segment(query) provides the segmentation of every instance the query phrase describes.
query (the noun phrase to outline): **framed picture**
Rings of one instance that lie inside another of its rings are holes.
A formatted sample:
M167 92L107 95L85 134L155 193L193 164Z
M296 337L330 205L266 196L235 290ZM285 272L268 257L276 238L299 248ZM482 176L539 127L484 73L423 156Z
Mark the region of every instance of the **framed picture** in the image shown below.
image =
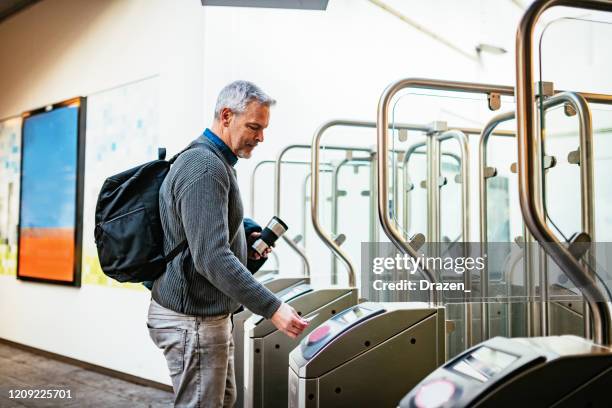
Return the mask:
M23 114L21 141L22 151L20 179L20 201L18 237L17 272L17 279L80 286L81 277L82 225L85 137L86 99L79 97L31 111Z

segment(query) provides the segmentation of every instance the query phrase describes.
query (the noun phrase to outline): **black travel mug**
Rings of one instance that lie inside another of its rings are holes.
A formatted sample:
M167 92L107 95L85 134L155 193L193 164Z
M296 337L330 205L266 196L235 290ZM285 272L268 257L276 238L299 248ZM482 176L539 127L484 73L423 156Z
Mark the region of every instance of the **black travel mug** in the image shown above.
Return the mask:
M263 255L266 249L269 248L287 231L288 227L280 218L274 216L260 234L262 235L253 243L252 247L255 251L261 255Z

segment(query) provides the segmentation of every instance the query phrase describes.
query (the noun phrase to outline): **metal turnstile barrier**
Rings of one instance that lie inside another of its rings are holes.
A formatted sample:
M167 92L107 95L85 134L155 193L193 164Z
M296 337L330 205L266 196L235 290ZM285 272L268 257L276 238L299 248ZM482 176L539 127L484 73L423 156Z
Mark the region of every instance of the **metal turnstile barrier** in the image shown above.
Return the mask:
M542 155L536 127L537 120L536 105L542 105L535 98L534 86L533 39L536 23L544 11L554 6L573 6L588 9L612 12L612 3L608 1L584 0L577 1L549 0L536 0L525 12L517 32L517 57L516 62L517 82L518 165L519 197L524 221L531 234L576 287L582 292L592 314L593 341L575 336L563 336L520 338L491 338L463 353L436 370L402 399L399 407L497 407L536 406L575 407L579 406L606 407L610 404L609 390L612 379L612 316L610 300L599 285L596 277L581 260L581 255L559 241L547 224L541 200L539 177L542 166ZM583 94L584 99L612 101L612 96L597 94ZM587 167L588 153L582 151L581 164ZM591 127L589 114L582 126ZM588 184L583 189L591 189Z
M425 303L414 302L392 303L365 302L337 314L311 332L290 355L289 408L358 407L393 406L410 387L444 362L444 341L440 341L437 334L444 333L444 307L432 308Z
M243 394L244 385L243 381L244 377L244 346L245 342L244 333L244 323L254 314L247 309L244 309L239 312L233 314L233 321L234 329L232 333L234 342L234 369L237 393L237 397L235 407L240 408L244 406L244 392ZM274 273L256 273L255 276L260 282L272 292L278 295L281 292L287 289L291 289L301 285L310 283L310 278L302 276L289 277L283 276L281 277Z
M244 323L245 340L244 363L245 370L244 383L245 407L286 407L288 396L288 355L299 343L304 338L321 323L340 311L357 304L357 288L340 288L314 289L309 285L304 284L287 290L279 294L280 298L295 309L303 318L309 320L310 324L297 339L292 339L275 328L271 322L260 316L252 316Z

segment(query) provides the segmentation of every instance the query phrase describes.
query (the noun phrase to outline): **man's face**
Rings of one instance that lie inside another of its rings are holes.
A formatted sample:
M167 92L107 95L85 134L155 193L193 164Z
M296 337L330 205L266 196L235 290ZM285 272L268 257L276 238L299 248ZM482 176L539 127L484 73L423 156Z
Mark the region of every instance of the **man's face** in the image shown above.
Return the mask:
M250 158L253 150L258 144L264 141L264 129L268 128L270 111L269 107L256 101L251 101L247 106L245 111L241 114L236 114L230 111L230 115L227 122L228 124L226 128L229 133L230 147L239 158Z

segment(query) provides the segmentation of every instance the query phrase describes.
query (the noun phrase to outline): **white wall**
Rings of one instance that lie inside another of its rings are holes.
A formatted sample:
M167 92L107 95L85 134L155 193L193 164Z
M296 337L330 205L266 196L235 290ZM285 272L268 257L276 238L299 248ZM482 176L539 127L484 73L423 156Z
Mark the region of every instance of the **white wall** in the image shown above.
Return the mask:
M88 1L48 0L39 3L0 24L0 51L3 61L0 73L0 118L6 117L78 95L86 95L154 75L159 75L159 131L166 146L174 150L185 144L204 124L202 115L203 47L203 13L199 2L181 1ZM0 337L157 381L170 383L164 358L151 342L145 324L149 292L84 284L80 289L18 281L12 276L1 276L0 281Z
M241 189L246 195L249 190L249 175L258 160L273 159L281 148L290 143L311 143L314 130L326 120L337 118L375 120L378 100L383 89L394 80L407 77L435 78L512 85L514 76L514 34L521 10L509 1L462 1L460 7L453 1L404 2L398 1L388 3L469 53L475 54L474 49L477 43L492 43L508 49L508 53L503 56L484 54L479 62L470 59L416 30L404 22L365 0L331 0L326 12L226 8L222 7L207 8L205 14L205 58L208 62L205 71L205 112L211 112L218 90L229 81L241 78L249 79L257 83L279 101L273 110L265 143L258 148L252 159L238 163ZM300 178L284 181L281 217L289 219L292 237L297 233L298 190L294 187L301 184ZM328 276L329 250L319 245L308 249L314 275L321 277L320 283ZM282 271L300 271L299 259L285 244L278 247ZM368 136L350 140L337 137L323 139L332 144L351 143L370 145L375 144L374 131ZM342 228L351 240L363 241L364 221L356 229ZM260 181L258 195L272 196L272 178L268 182ZM266 222L270 213L259 207L259 222ZM358 264L359 253L351 252L354 261ZM308 156L296 154L287 158L303 158ZM473 205L473 220L477 215L477 206ZM365 219L366 214L354 214L359 219ZM416 121L411 117L402 121Z
M334 117L375 120L378 97L389 82L404 77L425 77L512 85L514 81L514 37L521 10L510 1L466 0L459 3L451 0L410 2L387 0L390 5L471 53L478 42L502 46L510 52L501 56L483 54L481 61L473 61L429 37L365 0L331 0L327 11L299 11L213 7L203 9L198 0L87 0L45 0L0 24L0 119L73 96L86 95L153 75L159 75L160 137L172 154L210 125L215 98L221 87L235 79L251 79L278 100L264 144L256 150L254 159L238 164L240 185L248 208L249 174L259 160L273 159L280 148L288 143L310 143L314 131L320 123ZM165 362L148 337L144 322L148 300L147 292L89 285L77 289L17 281L12 277L0 276L0 337L169 384ZM284 269L296 269L297 258L281 244L278 249ZM300 207L294 193L284 200L287 217L296 218ZM313 260L315 268L325 272L329 266L328 253L320 248ZM261 196L272 194L272 180L259 182ZM355 214L356 219L365 219L365 215Z

